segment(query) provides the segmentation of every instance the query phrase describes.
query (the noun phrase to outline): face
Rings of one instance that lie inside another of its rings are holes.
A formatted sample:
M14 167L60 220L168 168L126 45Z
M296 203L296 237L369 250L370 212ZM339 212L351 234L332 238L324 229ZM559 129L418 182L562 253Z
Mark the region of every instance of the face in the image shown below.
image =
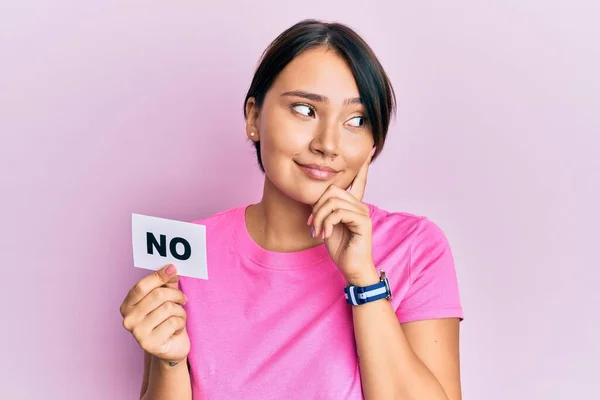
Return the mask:
M367 120L354 77L346 62L331 49L318 48L304 52L287 65L277 78L266 95L263 105L259 110L251 98L247 105L247 134L252 141L260 140L260 147L268 185L297 201L313 205L331 184L345 189L350 185L371 151L374 143L371 128Z

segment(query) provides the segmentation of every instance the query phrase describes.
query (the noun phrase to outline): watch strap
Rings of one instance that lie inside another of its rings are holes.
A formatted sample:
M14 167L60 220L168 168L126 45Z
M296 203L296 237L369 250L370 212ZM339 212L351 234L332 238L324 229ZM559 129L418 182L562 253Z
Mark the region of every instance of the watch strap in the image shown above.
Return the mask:
M381 271L380 278L380 282L368 286L362 287L351 285L345 287L344 289L346 301L351 305L355 306L378 300L386 298L391 298L391 292L388 280L383 271Z

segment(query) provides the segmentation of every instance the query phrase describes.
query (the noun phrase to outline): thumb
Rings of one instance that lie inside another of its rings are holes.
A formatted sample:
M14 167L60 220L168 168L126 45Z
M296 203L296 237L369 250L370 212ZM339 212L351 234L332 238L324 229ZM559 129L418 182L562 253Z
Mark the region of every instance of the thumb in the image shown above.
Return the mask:
M179 277L177 274L176 276L170 279L164 286L170 288L175 289L179 289Z
M130 290L125 300L125 303L133 305L137 304L140 301L153 290L156 288L167 285L175 285L176 289L179 278L175 266L171 264L169 264L160 269L153 272L142 279Z
M178 289L179 275L177 275L177 271L175 266L172 264L170 264L155 272L159 275L160 280L164 283L163 287L164 286L169 288Z

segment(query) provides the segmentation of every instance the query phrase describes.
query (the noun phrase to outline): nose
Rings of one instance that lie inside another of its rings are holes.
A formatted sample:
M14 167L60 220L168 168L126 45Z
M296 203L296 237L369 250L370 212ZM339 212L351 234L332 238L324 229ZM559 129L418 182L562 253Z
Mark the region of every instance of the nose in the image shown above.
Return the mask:
M336 157L339 152L339 146L340 134L339 127L332 123L323 123L321 127L318 129L317 133L310 144L311 151L316 154L320 154L324 157Z

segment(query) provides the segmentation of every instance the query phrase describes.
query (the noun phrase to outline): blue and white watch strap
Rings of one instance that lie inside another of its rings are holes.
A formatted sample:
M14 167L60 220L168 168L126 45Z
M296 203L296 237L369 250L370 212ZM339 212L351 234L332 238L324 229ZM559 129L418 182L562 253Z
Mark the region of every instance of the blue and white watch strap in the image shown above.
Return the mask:
M377 300L392 297L389 283L384 271L380 271L380 282L366 287L361 287L350 285L344 288L346 301L351 305L356 306Z

